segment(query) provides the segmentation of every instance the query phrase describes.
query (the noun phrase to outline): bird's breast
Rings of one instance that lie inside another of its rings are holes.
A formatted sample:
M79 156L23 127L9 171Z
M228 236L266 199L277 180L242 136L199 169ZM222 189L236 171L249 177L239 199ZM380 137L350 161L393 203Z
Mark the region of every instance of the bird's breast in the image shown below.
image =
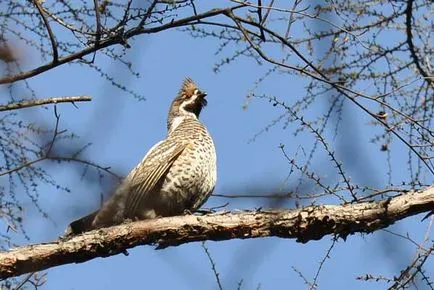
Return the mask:
M176 201L177 204L188 204L200 206L202 202L206 200L211 193L215 186L217 178L216 161L216 153L214 143L210 135L204 126L198 122L196 123L192 122L187 124L181 123L171 137L180 142L189 144L173 164L168 172L162 186L162 192Z

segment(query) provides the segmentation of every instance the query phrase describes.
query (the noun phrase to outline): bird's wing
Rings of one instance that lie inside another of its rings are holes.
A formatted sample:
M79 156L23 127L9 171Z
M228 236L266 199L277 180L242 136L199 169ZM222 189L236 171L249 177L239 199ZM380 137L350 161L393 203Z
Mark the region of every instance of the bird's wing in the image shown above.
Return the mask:
M127 199L125 209L126 217L134 218L134 215L140 202L145 198L148 193L153 191L153 190L160 180L165 177L168 171L175 161L181 154L187 146L189 144L174 144L161 143L156 146L154 146L139 165L135 168L130 180L130 193Z

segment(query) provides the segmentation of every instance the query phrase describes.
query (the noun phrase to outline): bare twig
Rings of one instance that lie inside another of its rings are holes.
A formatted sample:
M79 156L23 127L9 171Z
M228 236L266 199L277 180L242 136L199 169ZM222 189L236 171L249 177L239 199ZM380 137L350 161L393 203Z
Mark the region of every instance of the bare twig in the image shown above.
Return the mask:
M204 250L211 265L212 270L214 275L215 276L218 287L219 290L223 290L223 288L220 279L218 271L217 273L216 265L208 249L205 244L205 242L202 242L202 247Z
M143 28L144 25L147 19L148 19L156 5L157 5L159 1L158 0L154 0L150 5L147 10L145 14L142 18L137 27L139 28Z
M296 0L293 5L292 9L286 9L275 7L273 7L271 3L270 6L261 6L258 2L258 5L245 1L235 0L231 0L232 2L237 3L242 3L248 6L253 7L260 9L264 9L268 11L273 11L285 12L290 13L290 17L288 21L289 23L287 30L285 34L285 38L288 38L289 34L290 27L294 19L294 14L296 14L326 23L333 27L337 28L337 29L350 35L359 42L360 45L369 51L370 48L365 45L360 39L359 36L355 34L341 26L338 25L327 19L322 18L317 15L313 15L303 12L308 9L296 10L298 4L300 4L302 0ZM264 21L258 21L259 26L258 28L263 32L264 25Z
M387 289L391 290L400 288L405 289L406 285L407 285L412 282L414 282L415 276L420 272L421 272L422 267L430 256L431 254L434 250L434 248L430 248L426 254L420 254L413 260L411 264L407 266L404 270L402 270L399 276L395 278L395 282L392 286Z
M101 36L102 30L100 13L99 9L98 0L94 0L95 19L96 23L96 31L95 46L97 46L99 44Z
M32 166L32 165L44 160L46 160L46 157L43 157L30 161L22 163L22 164L15 167L6 171L0 173L0 176L4 176L20 170L27 167Z
M325 255L321 261L318 268L316 273L315 274L313 281L311 285L310 290L313 290L317 288L318 287L317 283L319 276L320 273L327 259L330 259L330 256L331 252L335 245L337 241L337 237L333 237L332 242Z
M258 22L262 24L263 23L262 8L262 1L260 0L258 0L257 15L258 13ZM266 41L265 34L262 28L258 28L260 29L260 33L261 39L262 41Z
M57 107L55 104L54 109L54 113L56 120L55 127L52 139L49 145L48 150L47 150L45 155L48 156L49 156L51 152L54 145L56 139L58 135L64 132L64 131L59 132L58 129L60 120L60 116L57 111Z
M264 9L266 10L266 12L264 16L261 24L264 25L265 25L266 22L272 10L275 0L271 0L268 7Z
M83 29L79 29L74 26L73 25L66 22L62 19L57 16L53 13L51 13L48 9L44 9L44 12L51 18L60 25L64 27L74 33L75 32L85 35L94 36L96 36L97 35L93 32L86 31Z
M41 6L40 2L37 0L32 0L33 3L36 7L41 16L46 27L47 33L48 33L52 48L53 56L52 64L53 63L54 64L58 62L58 57L59 59L58 53L56 40L47 18L44 10Z
M293 271L300 277L307 286L309 286L309 290L310 289L315 286L313 285L312 284L301 271L294 266L292 266Z
M431 75L430 77L428 74L422 67L413 42L412 29L412 8L414 0L407 0L406 17L406 27L407 41L411 56L413 59L413 61L420 73L427 82L434 88L434 80Z
M75 157L50 156L45 156L31 161L26 162L18 166L6 171L0 173L0 176L8 175L9 174L20 170L26 167L31 166L42 161L49 160L57 161L72 162L80 163L97 169L105 172L111 175L117 179L120 182L123 178L119 175L111 171L111 167L105 167L97 164L93 162Z
M194 1L195 0L190 0L191 5L193 10L194 15L197 15L198 14L197 11Z
M22 289L23 286L28 282L29 282L31 278L35 273L31 273L27 274L25 278L13 289L16 290Z

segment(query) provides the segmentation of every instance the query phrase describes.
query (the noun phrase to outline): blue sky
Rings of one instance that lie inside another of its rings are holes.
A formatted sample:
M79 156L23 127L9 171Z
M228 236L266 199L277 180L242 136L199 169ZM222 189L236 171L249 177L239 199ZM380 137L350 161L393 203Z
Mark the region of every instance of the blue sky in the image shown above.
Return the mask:
M304 146L308 152L312 143L312 136L304 134L294 137L295 124L284 130L280 123L249 143L251 138L283 112L265 101L254 99L245 110L246 94L253 86L254 81L271 67L242 58L214 73L212 68L219 60L215 54L217 42L211 39L193 39L185 33L173 30L154 35L142 36L131 42L132 49L127 50L127 56L133 63L133 69L141 73L138 80L111 60L98 55L97 64L130 88L146 97L146 101L138 101L123 91L113 87L86 66L62 66L30 80L39 98L56 96L89 95L93 97L92 103L78 103L78 109L69 104L57 105L61 115L60 128L77 133L80 137L78 143L93 143L85 152L87 158L106 166L112 166L115 172L124 175L139 162L149 148L165 136L167 110L183 79L188 76L193 78L208 95L209 104L200 117L215 139L218 156L218 181L215 193L234 194L256 190L271 191L281 187L283 192L288 185L299 177L295 174L285 183L290 167L279 148L279 144L285 144L286 153L293 157ZM208 259L200 243L191 243L179 247L156 251L150 245L131 249L128 257L122 255L94 260L81 264L59 266L48 271L48 280L43 289L117 289L121 288L178 289L212 289L217 287ZM236 289L238 281L243 280L242 289L255 289L259 285L264 289L302 289L307 287L292 267L301 271L311 282L331 243L331 236L301 245L295 241L273 238L205 243L214 259L225 289ZM354 277L369 273L387 276L395 275L408 264L414 253L413 245L381 231L367 235L354 235L337 242L318 279L321 289L362 289L380 287L372 282L357 282ZM71 193L59 192L48 186L40 186L42 207L55 222L42 218L29 200L26 205L26 224L32 242L50 241L61 235L69 222L98 208L101 191L107 191L111 183L104 181L102 189L97 182L87 183L70 164L52 164L48 170L58 182L71 188ZM363 144L366 153L353 152L353 159L342 162L365 162L367 170L375 172L376 178L367 180L379 186L386 184L386 155L369 142L372 127L365 126L369 119L350 104L346 104L346 112L339 131L343 136L332 139L333 132L327 132L333 146L342 146L350 153L353 145L348 139L338 139L351 136L351 141ZM285 75L278 75L263 84L258 90L278 95L290 104L303 95L303 84ZM390 228L404 234L409 230L416 240L422 238L427 223L421 224L419 216L399 223ZM317 171L333 179L335 175L326 156L316 156L314 164ZM243 200L230 200L229 209L254 209L265 201ZM54 126L54 116L50 105L49 109L27 109L42 111L44 120ZM312 116L324 112L328 100L324 100L307 113ZM218 206L229 200L212 197L204 207ZM28 66L37 65L40 61L36 52L28 62ZM396 170L393 177L399 180L406 175L405 170ZM408 156L402 145L394 143L399 155ZM295 205L290 201L283 205L290 208ZM344 124L351 119L351 129ZM90 170L90 178L98 179ZM398 165L403 161L393 159Z

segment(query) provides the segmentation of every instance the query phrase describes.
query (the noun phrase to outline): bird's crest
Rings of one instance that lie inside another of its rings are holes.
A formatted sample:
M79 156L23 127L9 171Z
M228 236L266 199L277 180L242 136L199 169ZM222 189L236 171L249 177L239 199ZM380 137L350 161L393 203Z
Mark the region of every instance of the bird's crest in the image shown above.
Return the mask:
M187 77L186 77L183 82L181 87L178 93L178 96L187 95L192 95L195 89L197 89L197 85L196 84L191 78Z

